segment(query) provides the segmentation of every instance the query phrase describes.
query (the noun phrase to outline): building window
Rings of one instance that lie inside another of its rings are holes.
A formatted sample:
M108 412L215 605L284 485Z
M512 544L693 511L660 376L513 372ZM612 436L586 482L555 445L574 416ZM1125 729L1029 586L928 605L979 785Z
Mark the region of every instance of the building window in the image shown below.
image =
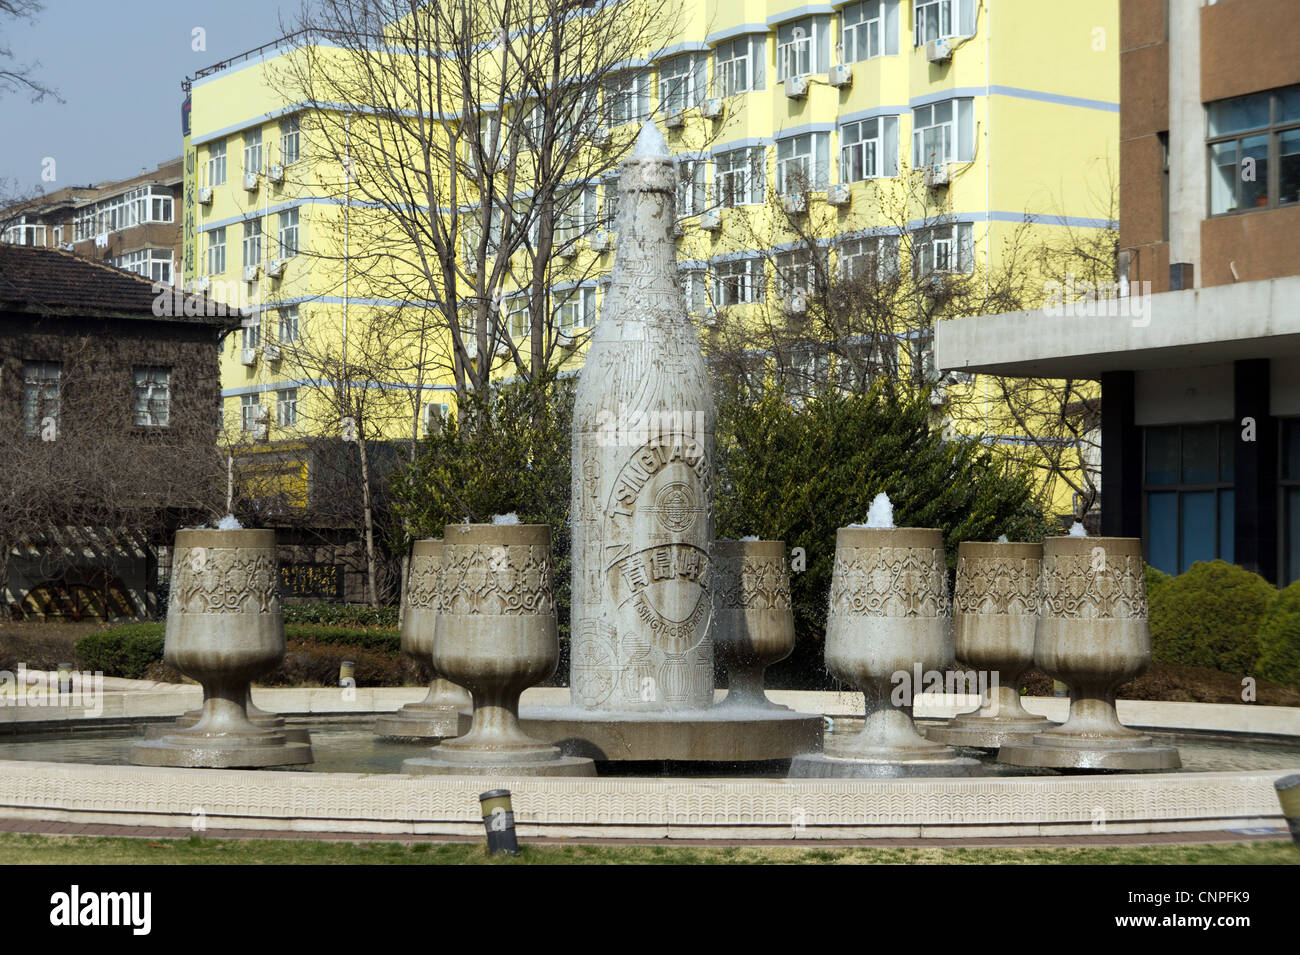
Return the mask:
M687 311L695 314L707 312L710 308L708 295L708 271L700 269L688 269L680 273L686 303Z
M558 204L561 210L557 219L555 242L557 246L566 246L571 244L598 224L599 208L597 191L595 186L587 186L576 191L566 193L559 198Z
M509 337L517 339L531 335L531 321L530 296L526 293L516 293L505 298L505 319Z
M278 342L282 344L292 344L298 342L299 332L299 306L295 305L278 308Z
M1184 573L1195 561L1234 560L1234 442L1237 431L1232 423L1144 427L1144 493L1146 524L1145 540L1147 563L1169 574Z
M667 114L698 106L703 97L706 84L706 62L702 54L684 54L666 60L659 66L659 89L662 111Z
M817 277L814 267L811 251L806 248L776 254L774 262L777 277L778 293L783 297L799 294L807 295L813 292L817 286Z
M872 236L840 241L838 262L841 277L848 280L863 280L886 281L898 275L899 236Z
M241 329L242 337L242 348L246 350L251 350L260 347L261 341L261 336L260 319L255 317L251 319L247 320L248 324L244 324Z
M261 408L259 394L246 394L241 397L241 430L249 432L255 431L259 421Z
M39 438L49 432L45 429L52 424L56 436L60 412L61 363L45 361L24 362L23 371L24 390L23 397L23 428L26 435Z
M208 246L207 251L208 257L207 270L209 275L219 275L226 271L226 227L220 227L208 231Z
M280 122L280 160L282 165L288 165L298 161L300 157L300 120L298 116L285 117Z
M297 423L297 416L298 392L296 388L291 388L276 391L276 423L278 427L294 427Z
M978 0L916 0L914 14L914 45L919 46L931 40L945 39L956 36L973 36L976 29L975 22Z
M829 178L829 133L809 133L777 140L777 180L776 187L779 194L826 190Z
M134 424L138 426L153 427L165 427L169 425L170 402L170 385L171 369L164 367L137 367L133 369L134 379Z
M762 300L763 266L761 259L754 257L732 260L716 264L713 271L715 276L714 293L714 302L720 307L758 302Z
M555 293L554 300L553 320L557 329L563 330L589 327L595 324L596 315L595 306L595 287L583 287Z
M632 122L643 122L650 117L649 70L623 72L605 85L606 115L611 126Z
M242 256L242 263L245 268L260 265L262 258L262 222L260 218L245 221L243 225Z
M714 52L714 84L716 95L726 97L750 91L764 90L765 84L765 71L767 40L766 34L753 34L735 38L718 44Z
M603 208L601 218L607 231L615 231L617 227L617 215L619 199L619 182L617 176L610 176L603 180Z
M971 223L956 223L915 231L912 240L913 273L919 281L938 275L973 272L974 265L973 242L973 231Z
M898 116L881 116L846 124L840 128L841 153L840 158L840 182L851 183L879 177L892 177L898 175Z
M705 176L705 162L701 160L681 160L678 164L678 178L676 196L677 218L694 216L703 211L706 205Z
M934 103L913 109L913 168L918 169L939 163L974 160L974 148L973 99L965 98Z
M899 54L899 0L866 0L848 5L841 12L841 29L842 61L847 64L885 55Z
M1208 104L1207 115L1210 174L1210 211L1212 215L1258 208L1276 207L1300 202L1300 85L1274 91L1255 94Z
M1282 545L1283 551L1282 581L1289 584L1300 578L1300 417L1281 420L1282 438L1281 471L1279 483L1283 509Z
M805 76L812 73L825 72L829 69L829 31L830 21L828 17L808 17L778 25L777 33L777 79L782 80L794 76Z
M45 243L45 225L28 224L24 215L18 224L12 225L4 230L3 239L5 243L16 245L44 247ZM58 243L58 229L55 228L55 242Z
M749 147L720 153L716 156L716 182L717 200L721 206L732 207L748 204L763 204L765 187L764 151L762 147Z
M221 186L226 183L226 160L227 148L225 139L211 143L209 147L208 172L208 185L212 187Z
M151 279L154 282L171 284L172 280L174 261L173 251L167 249L143 249L110 259L112 265Z
M173 219L173 198L169 195L151 196L151 210L150 221L161 223L171 223Z
M290 257L296 255L298 251L299 231L299 208L279 212L278 241L280 257Z
M243 158L245 173L260 173L262 169L262 130L258 128L245 132Z

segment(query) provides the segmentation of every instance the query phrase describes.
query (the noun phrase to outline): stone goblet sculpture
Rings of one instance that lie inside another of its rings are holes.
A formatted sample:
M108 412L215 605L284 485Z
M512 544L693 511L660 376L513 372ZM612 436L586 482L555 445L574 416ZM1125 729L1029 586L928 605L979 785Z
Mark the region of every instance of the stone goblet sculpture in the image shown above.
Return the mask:
M431 662L437 616L437 586L444 542L431 539L414 542L401 629L401 648L407 656L427 664ZM435 673L426 698L420 702L408 704L393 714L380 717L373 728L377 736L397 739L442 739L456 736L459 731L459 712L472 706L469 693Z
M283 732L290 742L310 743L310 732L304 727L288 727L284 718L277 714L263 710L255 705L250 691L246 699L245 708L249 721L260 728ZM197 724L202 716L202 707L188 711L171 723L156 724L146 727L146 739L159 739L178 729L187 729Z
M140 765L224 768L296 765L312 762L311 745L290 740L282 730L255 725L247 714L250 680L283 660L285 645L273 530L181 530L175 538L171 595L166 625L164 658L169 665L203 684L204 702L199 720L189 728L179 728L159 738L134 744L130 761Z
M1152 738L1120 724L1114 702L1118 688L1143 673L1152 662L1141 541L1135 538L1056 537L1045 541L1041 590L1041 606L1035 644L1035 663L1045 673L1066 683L1070 692L1069 719L1063 724L1036 734L1029 743L1002 746L998 762L1060 769L1137 770L1175 769L1182 765L1176 748L1157 746Z
M717 540L712 547L712 572L714 615L714 654L727 671L729 691L718 708L754 708L788 710L768 700L764 691L764 673L767 667L789 656L795 643L788 563L784 541Z
M959 756L954 749L921 737L912 719L912 679L914 672L945 668L953 659L950 608L942 534L938 529L845 527L838 530L826 636L825 661L831 673L864 692L865 722L861 732L847 741L826 747L824 754L795 757L789 775L799 777L965 776L981 772L977 760Z
M436 670L470 691L473 701L472 725L466 735L435 745L431 757L407 759L402 768L409 774L463 774L595 776L594 762L586 758L562 756L559 748L525 735L518 723L519 699L522 691L555 673L559 652L552 586L551 530L547 525L452 524L445 528L433 655Z
M1006 542L963 542L959 545L953 615L955 657L964 666L991 674L996 680L996 688L984 698L978 711L959 715L947 724L926 730L930 740L952 745L994 749L1007 743L1028 742L1033 734L1056 726L1054 722L1024 710L1018 690L1021 677L1033 664L1043 549L1041 544Z

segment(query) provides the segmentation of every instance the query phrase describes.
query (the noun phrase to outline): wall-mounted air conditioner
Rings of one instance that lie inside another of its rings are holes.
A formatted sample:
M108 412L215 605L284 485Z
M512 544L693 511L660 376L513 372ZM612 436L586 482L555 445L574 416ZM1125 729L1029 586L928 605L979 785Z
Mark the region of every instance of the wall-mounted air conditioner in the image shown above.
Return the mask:
M830 205L840 207L848 206L851 201L851 189L849 184L845 183L839 183L830 185L827 192L827 201Z
M284 179L284 167L280 164L274 164L270 166L268 174L268 180L273 183L283 183Z
M244 282L252 282L256 281L260 272L260 265L245 266L242 273Z
M267 266L267 272L268 276L279 278L283 276L287 264L287 260L279 258L272 258Z
M808 81L806 77L800 76L792 76L786 78L784 88L785 94L788 98L795 99L802 99L806 97L808 90Z
M435 435L441 433L443 420L449 411L449 404L432 402L424 404L423 411L423 426L426 435Z
M722 117L724 112L723 99L720 97L713 97L705 100L701 108L702 116L707 119L718 119Z
M281 350L279 346L274 344L267 344L264 348L264 355L267 360L273 362L281 360Z
M674 238L681 238L684 234L684 226L681 220L674 220L671 231Z
M721 214L719 209L710 209L700 214L699 221L699 228L710 231L718 231L721 227Z
M936 39L927 41L926 46L926 57L929 62L934 63L946 62L951 59L952 53L952 47L950 41L946 39Z
M830 67L827 81L830 86L838 88L850 87L852 84L852 67L848 64L838 64Z
M595 146L602 149L607 148L612 144L612 136L610 130L606 127L602 126L597 128L592 135L592 141Z
M948 186L950 182L950 175L948 163L935 163L925 167L924 180L926 188L939 188Z
M200 293L205 294L211 289L211 278L208 276L200 276L196 279L194 289L196 293Z
M257 350L253 348L243 348L241 354L241 364L251 367L255 365L257 361Z
M213 200L213 189L209 186L203 186L198 189L197 195L199 203L205 205L211 204Z
M670 129L680 129L684 127L685 121L685 110L676 110L667 114L665 124Z
M568 329L558 329L556 333L556 341L559 347L566 349L571 349L575 347L577 342L576 336L572 330Z
M259 177L257 173L250 172L244 174L243 181L243 188L248 191L256 191L259 187Z
M805 193L800 192L798 193L793 193L782 196L782 207L786 214L791 215L797 215L806 213L807 209L807 197Z
M593 235L589 241L591 251L598 254L602 254L610 251L613 246L613 237L611 233L603 231L599 231Z
M806 313L807 309L807 295L805 290L801 288L792 289L785 299L785 311L791 315L802 315Z

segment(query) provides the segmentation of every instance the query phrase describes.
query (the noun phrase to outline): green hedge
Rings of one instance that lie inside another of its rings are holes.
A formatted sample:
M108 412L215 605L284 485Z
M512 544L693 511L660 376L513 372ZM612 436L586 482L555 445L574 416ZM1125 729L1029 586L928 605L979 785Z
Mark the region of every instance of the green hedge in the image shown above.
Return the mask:
M1256 669L1258 676L1264 679L1285 684L1300 684L1300 580L1285 588L1270 608L1259 630L1259 659Z
M1174 579L1172 576L1149 565L1144 565L1145 584L1148 601L1154 598L1155 594L1167 584Z
M1194 563L1188 571L1160 585L1149 598L1153 658L1155 662L1186 666L1204 667L1234 674L1254 674L1260 656L1259 631L1266 614L1279 595L1277 590L1263 578L1240 567L1217 560Z
M284 605L283 611L286 624L305 624L328 625L339 627L383 627L394 628L398 626L398 607L372 607L357 605L318 603Z
M102 672L106 675L134 679L144 678L149 667L163 660L165 624L159 623L142 623L117 626L87 635L76 642L75 651L80 669ZM400 654L400 634L394 629L366 628L360 629L319 625L288 624L285 628L286 639L308 645L354 648L390 658Z

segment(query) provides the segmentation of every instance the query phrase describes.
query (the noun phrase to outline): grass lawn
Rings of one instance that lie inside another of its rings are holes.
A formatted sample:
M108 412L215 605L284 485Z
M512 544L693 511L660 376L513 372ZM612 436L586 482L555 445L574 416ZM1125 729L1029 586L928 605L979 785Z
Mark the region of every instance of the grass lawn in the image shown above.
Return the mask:
M585 845L525 846L519 858L498 857L493 864L967 864L1300 864L1300 849L1288 841L1111 847L1004 848L750 847L706 847L663 845L611 846ZM235 840L194 836L172 839L24 835L0 833L0 864L485 864L488 860L482 843L352 843L299 840Z

